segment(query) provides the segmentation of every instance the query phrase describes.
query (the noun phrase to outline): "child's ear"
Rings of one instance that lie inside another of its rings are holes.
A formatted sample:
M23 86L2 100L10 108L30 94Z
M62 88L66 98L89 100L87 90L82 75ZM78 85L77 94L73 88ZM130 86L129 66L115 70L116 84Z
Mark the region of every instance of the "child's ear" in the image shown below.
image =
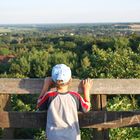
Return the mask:
M71 84L72 80L72 77L68 82L68 84Z
M72 82L72 78L68 81L71 83Z

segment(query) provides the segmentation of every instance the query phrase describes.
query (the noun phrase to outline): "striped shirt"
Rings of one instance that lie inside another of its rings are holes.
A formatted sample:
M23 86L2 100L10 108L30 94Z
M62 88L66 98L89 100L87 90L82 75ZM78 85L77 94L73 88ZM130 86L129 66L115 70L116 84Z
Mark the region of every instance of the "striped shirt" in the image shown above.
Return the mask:
M38 103L37 105L40 111L41 110L47 110L47 117L46 132L48 140L81 140L80 135L80 131L79 127L78 116L77 112L79 111L83 112L87 112L87 111L89 107L87 101L82 98L77 92L72 92L70 91L66 93L62 93L51 91L44 94L45 95L38 99Z

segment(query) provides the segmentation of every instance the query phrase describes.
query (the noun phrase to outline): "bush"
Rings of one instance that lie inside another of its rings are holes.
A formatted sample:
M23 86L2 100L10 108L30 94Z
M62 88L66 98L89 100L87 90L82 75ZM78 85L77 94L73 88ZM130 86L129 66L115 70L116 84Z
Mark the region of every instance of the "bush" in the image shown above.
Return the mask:
M129 95L131 96L116 96L110 99L109 99L108 103L107 108L109 111L127 111L138 110L139 108L138 103L137 105L137 101L135 97L136 96ZM128 128L122 128L110 129L109 135L110 139L111 140L139 140L140 136L140 128L133 128L135 127L131 128L132 127Z

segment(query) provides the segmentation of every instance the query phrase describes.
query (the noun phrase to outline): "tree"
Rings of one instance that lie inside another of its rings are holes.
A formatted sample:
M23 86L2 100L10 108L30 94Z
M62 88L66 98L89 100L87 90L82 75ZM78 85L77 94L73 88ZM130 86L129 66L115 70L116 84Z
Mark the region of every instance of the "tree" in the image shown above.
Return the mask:
M10 61L10 65L9 72L13 74L19 74L23 75L28 76L28 75L30 71L30 64L25 56L20 57L22 58L15 58Z

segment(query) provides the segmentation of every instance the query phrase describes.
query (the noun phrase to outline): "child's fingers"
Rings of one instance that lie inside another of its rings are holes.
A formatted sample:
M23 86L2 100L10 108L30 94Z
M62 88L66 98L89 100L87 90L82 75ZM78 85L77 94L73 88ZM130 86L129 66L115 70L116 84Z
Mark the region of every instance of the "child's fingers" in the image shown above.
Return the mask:
M82 80L82 85L86 84L85 83L85 80Z
M83 87L88 86L90 86L91 87L93 82L92 79L88 78L84 80L82 80L82 85Z
M89 78L85 79L85 84L89 86L92 86L93 82L93 80Z
M89 79L88 77L85 81L85 82L90 83L91 81L90 77Z
M89 77L88 79L87 77L87 81L89 84L91 79Z

